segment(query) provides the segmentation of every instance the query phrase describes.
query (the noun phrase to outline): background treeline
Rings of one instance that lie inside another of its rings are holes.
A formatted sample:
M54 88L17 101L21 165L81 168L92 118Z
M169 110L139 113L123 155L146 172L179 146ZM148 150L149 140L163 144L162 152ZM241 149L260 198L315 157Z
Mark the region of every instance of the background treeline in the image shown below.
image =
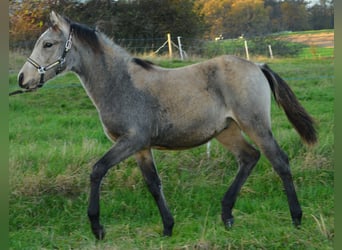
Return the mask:
M152 39L164 37L167 32L189 38L206 39L214 39L215 37L236 38L240 36L253 37L284 31L296 31L334 28L334 0L321 0L318 4L310 5L304 0L170 0L90 0L86 1L66 0L10 0L9 16L10 20L10 47L29 47L37 37L48 25L48 13L53 9L73 20L93 26L97 26L109 36L118 39L131 39L138 38Z

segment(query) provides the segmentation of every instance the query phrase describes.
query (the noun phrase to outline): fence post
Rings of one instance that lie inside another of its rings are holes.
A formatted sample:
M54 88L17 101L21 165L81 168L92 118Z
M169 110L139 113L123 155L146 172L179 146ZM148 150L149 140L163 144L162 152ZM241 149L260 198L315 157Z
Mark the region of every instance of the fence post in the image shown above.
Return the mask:
M184 60L182 46L181 41L181 37L179 36L177 37L178 43L179 51L181 59L182 60Z
M246 39L244 42L245 47L246 55L247 60L249 60L249 55L247 41Z
M273 54L271 46L272 45L268 45L270 56L272 60L273 58Z
M169 50L169 57L172 58L172 47L171 34L169 33L167 33L168 48Z
M210 159L211 144L211 141L210 141L208 142L207 142L206 146L207 146L206 150L207 158Z

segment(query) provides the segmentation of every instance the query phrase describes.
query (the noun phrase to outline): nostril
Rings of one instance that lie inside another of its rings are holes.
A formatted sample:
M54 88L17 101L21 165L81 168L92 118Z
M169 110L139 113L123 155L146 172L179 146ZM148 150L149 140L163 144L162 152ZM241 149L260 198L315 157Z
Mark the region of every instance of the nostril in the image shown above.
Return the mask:
M22 73L20 73L18 78L18 82L19 86L23 88L24 74Z

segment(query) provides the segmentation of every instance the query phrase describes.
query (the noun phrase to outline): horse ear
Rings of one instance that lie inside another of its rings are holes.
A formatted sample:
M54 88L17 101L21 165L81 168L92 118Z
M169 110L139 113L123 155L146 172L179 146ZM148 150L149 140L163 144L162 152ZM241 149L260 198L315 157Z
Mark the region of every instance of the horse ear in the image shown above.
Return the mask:
M50 14L50 20L52 24L53 27L57 28L63 32L63 33L67 35L68 34L70 29L70 25L68 21L63 17L57 13L53 11Z

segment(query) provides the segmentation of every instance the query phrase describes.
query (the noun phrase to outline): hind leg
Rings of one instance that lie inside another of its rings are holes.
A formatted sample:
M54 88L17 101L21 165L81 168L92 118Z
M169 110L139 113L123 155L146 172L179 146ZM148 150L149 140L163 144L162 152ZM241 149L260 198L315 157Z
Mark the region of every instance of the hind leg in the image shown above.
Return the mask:
M293 223L297 227L301 225L302 212L297 196L290 168L289 161L287 154L281 149L276 141L271 134L265 141L264 145L260 145L263 152L271 163L274 169L280 177L282 181L287 198L290 211Z
M239 169L237 174L233 182L225 194L222 200L222 212L221 216L224 224L227 228L231 227L233 223L233 219L232 210L234 205L237 198L238 193L250 174L253 168L256 164L260 157L260 153L252 146L245 140L241 133L240 129L235 122L232 122L228 128L220 133L216 138L220 143L224 145L227 149L233 153L236 158L239 165Z
M288 156L286 154L280 147L277 142L274 138L270 129L266 129L260 130L261 126L248 130L244 130L257 145L269 160L277 174L279 175L282 181L287 198L293 223L297 227L301 224L302 212L297 196L290 168Z

